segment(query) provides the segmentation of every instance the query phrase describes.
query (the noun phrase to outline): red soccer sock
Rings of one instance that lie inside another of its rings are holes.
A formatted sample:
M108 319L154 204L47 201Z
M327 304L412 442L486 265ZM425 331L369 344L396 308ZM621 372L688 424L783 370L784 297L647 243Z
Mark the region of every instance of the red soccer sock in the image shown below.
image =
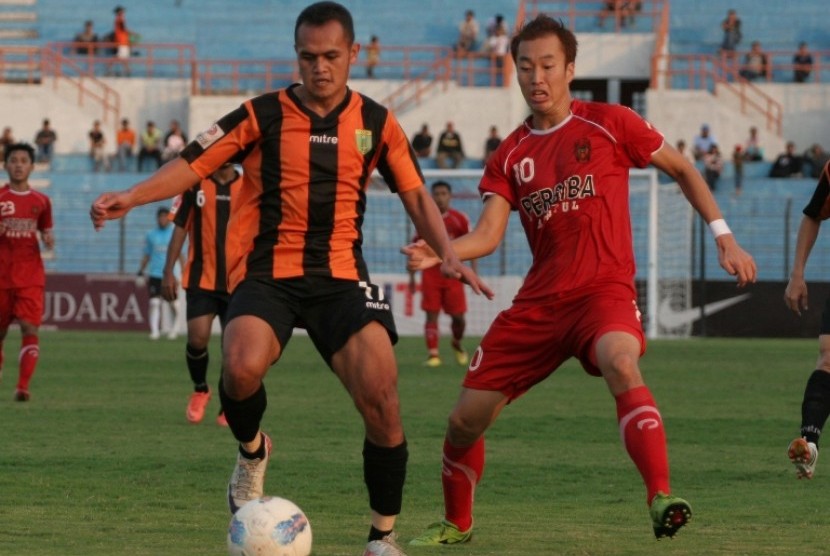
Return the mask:
M647 500L649 504L657 492L670 493L669 471L665 432L660 414L649 390L646 386L639 386L616 396L617 413L622 441L627 451L641 474L647 490Z
M35 335L23 335L19 357L19 378L17 386L18 390L28 391L29 387L29 383L34 373L39 355L38 337Z
M480 437L475 443L467 447L454 447L445 439L443 451L443 460L442 481L445 503L445 519L452 523L462 531L468 531L472 525L472 511L475 489L482 476L485 462L485 451L484 438Z
M439 345L439 336L438 323L434 323L426 322L424 328L426 346L430 355L438 355Z

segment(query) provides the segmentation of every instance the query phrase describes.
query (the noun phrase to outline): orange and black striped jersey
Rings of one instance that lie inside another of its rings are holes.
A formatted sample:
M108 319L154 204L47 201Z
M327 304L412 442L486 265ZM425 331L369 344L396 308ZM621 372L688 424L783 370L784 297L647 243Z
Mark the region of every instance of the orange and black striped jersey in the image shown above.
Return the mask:
M175 199L169 217L176 225L186 230L188 234L188 257L182 276L182 286L187 289L196 288L223 293L228 292L226 257L225 248L228 225L232 207L237 203L242 177L236 172L234 178L225 183L220 182L212 175L179 196Z
M351 280L369 280L368 271L362 255L362 225L367 199L366 192L373 170L377 168L392 192L403 192L423 186L423 176L405 134L391 112L367 97L349 90L343 102L328 115L321 117L304 107L294 92L294 86L248 100L195 138L181 154L199 176L208 176L226 161L241 162L244 170L242 188L230 222L226 248L231 291L244 278L289 278L307 275L318 275Z

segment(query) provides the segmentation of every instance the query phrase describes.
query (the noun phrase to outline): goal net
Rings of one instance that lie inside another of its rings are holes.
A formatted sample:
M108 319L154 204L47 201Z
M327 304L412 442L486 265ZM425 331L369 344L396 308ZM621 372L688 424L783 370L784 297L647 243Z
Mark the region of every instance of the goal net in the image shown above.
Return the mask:
M636 280L639 307L642 312L646 333L649 338L690 336L694 319L692 307L692 271L693 257L692 250L693 210L676 183L659 183L657 170L653 168L630 170L630 207L637 269Z
M637 271L638 301L648 337L685 336L691 333L691 323L677 324L677 316L689 311L691 304L691 237L692 211L677 186L658 183L656 169L631 171L631 212ZM414 292L399 248L410 242L416 233L397 196L390 194L380 175L375 175L368 195L364 227L363 250L374 283L380 285L392 307L399 333L403 335L423 335L424 314L420 309L420 276L416 275ZM513 213L502 243L494 253L477 261L477 271L497 294L492 302L468 289L467 336L482 336L498 313L509 306L531 263L531 254L517 213ZM474 227L482 206L477 187L483 170L424 170L427 186L439 180L450 183L453 190L452 207L466 213ZM439 325L442 336L449 335L449 318L443 314Z

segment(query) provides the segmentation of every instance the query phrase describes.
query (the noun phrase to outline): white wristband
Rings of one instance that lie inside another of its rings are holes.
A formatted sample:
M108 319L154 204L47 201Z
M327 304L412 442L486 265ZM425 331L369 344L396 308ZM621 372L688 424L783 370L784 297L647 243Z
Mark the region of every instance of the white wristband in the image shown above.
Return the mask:
M722 235L732 233L730 229L724 219L717 219L709 223L710 230L714 238L716 238Z

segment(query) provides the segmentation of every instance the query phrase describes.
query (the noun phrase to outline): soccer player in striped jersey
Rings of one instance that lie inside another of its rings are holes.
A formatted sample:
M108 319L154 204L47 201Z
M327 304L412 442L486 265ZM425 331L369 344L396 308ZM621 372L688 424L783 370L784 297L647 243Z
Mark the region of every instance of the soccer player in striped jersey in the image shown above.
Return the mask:
M4 153L5 168L10 181L0 189L0 373L3 366L3 343L11 323L16 320L20 327L22 335L21 347L18 358L19 374L14 396L15 401L25 402L30 399L29 387L39 356L39 343L38 332L44 309L45 273L39 245L40 240L48 250L54 249L54 240L51 201L42 193L31 189L28 179L34 169L35 151L29 144L18 143L7 146Z
M827 299L822 313L819 334L819 356L814 370L807 381L802 401L800 435L789 444L788 455L796 470L796 477L811 479L815 471L819 450L819 439L830 413L830 299ZM784 299L789 308L800 316L802 310L808 310L808 291L804 276L807 261L818 236L822 222L830 218L830 162L823 168L811 200L803 210L803 215L797 237L797 241L790 278L785 290Z
M187 239L188 253L182 276L182 285L186 292L187 341L185 350L186 362L194 389L187 406L186 417L192 424L201 422L212 393L207 383L209 359L208 346L214 319L218 316L221 328L224 329L229 296L228 292L225 247L228 223L231 211L241 186L241 174L228 162L197 185L178 196L174 202L169 218L176 225L168 248L162 281L162 296L171 303L177 299L179 286L174 273L175 264L179 261L182 249ZM216 424L228 426L224 414L220 409Z
M528 22L512 40L511 52L517 67L517 81L532 114L503 141L487 163L479 187L485 206L472 232L452 242L463 261L491 254L503 237L511 210L517 210L533 254L533 263L511 307L498 315L472 356L458 402L451 413L443 449L444 519L411 542L416 545L442 545L469 541L473 531L473 496L485 465L484 433L504 407L554 372L566 360L575 356L588 374L603 377L615 401L620 434L625 447L643 479L655 536L671 536L691 518L691 505L671 493L665 431L660 412L640 373L639 360L645 349L645 339L636 302L635 267L629 207L629 168L653 164L674 178L694 208L710 223L717 244L720 264L743 286L757 279L754 260L737 244L701 174L643 119L627 107L571 99L569 87L574 75L577 45L575 35L558 21L543 14ZM421 269L438 262L426 246L406 246L410 269Z
M371 524L365 556L394 556L403 554L392 530L401 507L408 451L400 416L394 343L397 339L389 301L371 280L362 252L362 225L370 177L376 167L392 191L398 194L419 235L442 257L442 273L468 281L475 292L492 296L492 291L454 253L437 207L426 188L416 157L392 112L347 86L350 67L357 61L360 48L354 41L354 25L348 9L334 2L318 2L302 10L295 24L295 50L302 83L251 99L197 136L177 158L128 190L101 194L91 205L90 217L96 228L127 213L132 207L179 194L229 161L242 161L243 180L238 203L231 216L226 244L231 297L223 341L223 368L219 394L229 427L239 444L237 463L227 489L230 511L263 494L265 472L272 447L270 438L259 429L267 401L262 379L272 364L278 361L296 326L304 327L321 355L350 395L364 423L363 472L369 495Z

